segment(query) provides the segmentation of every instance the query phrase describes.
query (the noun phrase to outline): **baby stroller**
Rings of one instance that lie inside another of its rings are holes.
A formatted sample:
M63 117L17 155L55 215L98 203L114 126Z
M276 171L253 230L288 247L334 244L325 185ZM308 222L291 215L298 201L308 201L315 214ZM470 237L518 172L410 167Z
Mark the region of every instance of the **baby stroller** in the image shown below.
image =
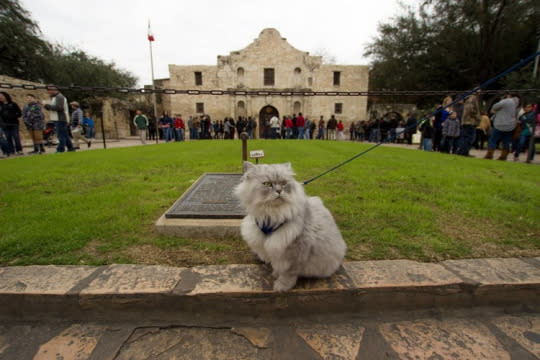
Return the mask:
M55 146L56 144L54 140L55 134L56 136L55 123L52 121L48 121L50 122L47 122L44 130L43 131L43 136L44 144L47 146L52 147L50 146Z

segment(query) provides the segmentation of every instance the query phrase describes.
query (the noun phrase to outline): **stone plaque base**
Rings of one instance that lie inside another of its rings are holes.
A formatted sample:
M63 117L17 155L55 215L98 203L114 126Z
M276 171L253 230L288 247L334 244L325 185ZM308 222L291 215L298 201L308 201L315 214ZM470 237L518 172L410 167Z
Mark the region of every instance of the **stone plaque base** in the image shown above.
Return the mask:
M162 215L155 225L158 232L164 235L191 238L217 238L240 237L240 225L245 212L232 192L234 187L241 181L242 174L222 173L205 173Z

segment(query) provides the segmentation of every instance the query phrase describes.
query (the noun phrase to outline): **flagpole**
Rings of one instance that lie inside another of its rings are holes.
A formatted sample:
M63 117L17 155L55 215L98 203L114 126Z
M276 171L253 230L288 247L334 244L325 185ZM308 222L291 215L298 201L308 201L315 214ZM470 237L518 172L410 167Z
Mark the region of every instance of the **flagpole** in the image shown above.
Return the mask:
M152 93L153 104L154 116L156 135L155 133L156 139L156 144L160 143L159 142L158 120L157 115L157 109L156 96L155 89L154 68L153 59L152 44L153 40L149 38L150 59L151 65L152 87L153 92ZM150 21L149 19L148 24L149 30L150 28Z

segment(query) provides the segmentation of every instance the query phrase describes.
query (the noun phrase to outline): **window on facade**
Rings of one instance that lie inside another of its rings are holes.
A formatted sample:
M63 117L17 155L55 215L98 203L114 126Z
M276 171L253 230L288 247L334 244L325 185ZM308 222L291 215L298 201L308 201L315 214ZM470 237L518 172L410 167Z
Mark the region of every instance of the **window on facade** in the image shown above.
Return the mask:
M274 86L275 82L275 77L274 68L265 68L264 71L264 85L267 86Z
M237 70L237 84L239 85L243 85L244 81L244 69L241 67L240 66Z
M296 113L296 114L300 112L301 112L301 103L297 101L298 102L294 102L293 109L294 113Z
M343 111L343 104L341 103L335 103L334 113L339 114L341 114Z
M204 113L204 103L196 103L196 113Z
M335 86L339 86L340 84L340 78L341 72L337 71L336 71L334 72L333 73L333 85Z
M301 69L299 68L295 68L294 72L296 75L300 75L301 73Z
M195 75L195 85L200 86L203 84L202 76L202 72L196 72L194 73Z

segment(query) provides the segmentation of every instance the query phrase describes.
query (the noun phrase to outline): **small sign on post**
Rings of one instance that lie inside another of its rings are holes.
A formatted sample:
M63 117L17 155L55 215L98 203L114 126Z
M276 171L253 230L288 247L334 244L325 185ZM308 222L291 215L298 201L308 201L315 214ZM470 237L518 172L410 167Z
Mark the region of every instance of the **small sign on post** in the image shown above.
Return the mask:
M258 159L260 158L264 158L264 151L262 150L253 150L255 151L250 151L250 158L255 158L255 160L258 165Z

